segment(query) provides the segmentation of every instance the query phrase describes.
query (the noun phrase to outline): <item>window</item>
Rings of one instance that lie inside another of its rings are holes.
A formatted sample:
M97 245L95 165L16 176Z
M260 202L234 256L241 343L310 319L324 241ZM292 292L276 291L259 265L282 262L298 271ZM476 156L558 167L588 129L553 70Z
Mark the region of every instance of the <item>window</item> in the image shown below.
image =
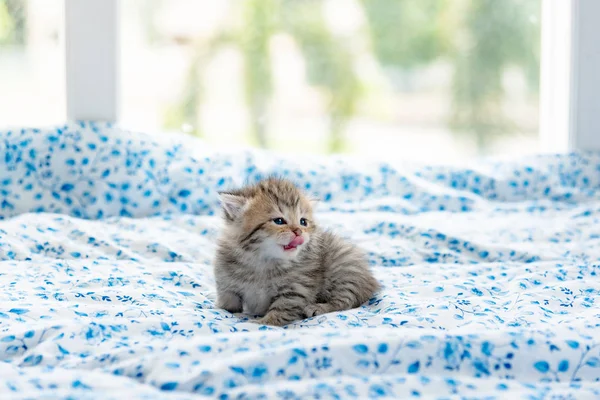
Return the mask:
M540 0L432 0L414 1L392 0L249 0L234 1L154 0L132 0L121 3L122 121L129 128L159 131L184 131L221 144L247 144L293 152L343 152L431 161L456 161L472 155L529 153L539 151Z
M65 85L63 31L64 33L64 9L62 0L0 0L0 122L2 127L42 125L61 123L65 121Z
M351 152L380 157L411 158L426 162L461 160L476 155L600 149L598 134L600 107L596 94L600 92L598 26L594 18L600 11L600 2L593 0L425 0L421 1L399 0L127 0L0 0L0 126L61 124L66 118L108 120L135 129L147 131L184 131L227 146L251 144L291 152Z

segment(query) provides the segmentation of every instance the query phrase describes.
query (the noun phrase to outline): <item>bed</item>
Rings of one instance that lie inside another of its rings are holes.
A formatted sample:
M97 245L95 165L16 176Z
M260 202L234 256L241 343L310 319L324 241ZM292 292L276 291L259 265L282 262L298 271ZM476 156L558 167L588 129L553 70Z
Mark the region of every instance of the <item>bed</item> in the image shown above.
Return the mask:
M258 150L217 151L202 141L183 137L154 137L125 131L109 124L84 122L46 129L19 129L0 133L0 398L154 399L347 398L600 398L600 223L600 157L596 154L546 155L510 161L485 160L454 168L331 157L285 156ZM244 317L215 308L215 287L211 264L220 221L217 191L257 180L273 172L290 178L319 198L318 221L362 247L384 289L360 308L306 319L282 328L261 327Z

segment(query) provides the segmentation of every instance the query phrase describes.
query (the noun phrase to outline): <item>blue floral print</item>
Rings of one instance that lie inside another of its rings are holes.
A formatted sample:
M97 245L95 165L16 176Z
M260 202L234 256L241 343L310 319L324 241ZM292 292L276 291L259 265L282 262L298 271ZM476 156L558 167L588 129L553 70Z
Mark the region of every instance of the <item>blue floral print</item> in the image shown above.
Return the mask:
M512 161L483 160L466 167L425 166L339 157L285 156L258 150L219 151L196 139L155 137L128 132L109 124L83 122L47 129L17 129L0 133L0 398L173 399L449 398L600 398L600 251L600 154L545 155ZM321 225L335 230L364 249L384 289L361 308L298 321L284 328L266 327L214 307L215 289L211 264L220 222L217 191L254 181L273 173L288 177L322 200L316 212Z

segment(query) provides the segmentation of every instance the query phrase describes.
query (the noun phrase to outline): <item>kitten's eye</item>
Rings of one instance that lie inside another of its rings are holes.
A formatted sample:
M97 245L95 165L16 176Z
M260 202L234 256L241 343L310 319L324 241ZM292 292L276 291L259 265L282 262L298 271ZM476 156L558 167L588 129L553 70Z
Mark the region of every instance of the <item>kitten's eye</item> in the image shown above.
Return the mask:
M283 225L287 222L282 218L276 218L272 220L274 221L273 222L277 225Z
M307 226L308 224L307 220L305 218L301 218L300 220L300 224L303 226Z

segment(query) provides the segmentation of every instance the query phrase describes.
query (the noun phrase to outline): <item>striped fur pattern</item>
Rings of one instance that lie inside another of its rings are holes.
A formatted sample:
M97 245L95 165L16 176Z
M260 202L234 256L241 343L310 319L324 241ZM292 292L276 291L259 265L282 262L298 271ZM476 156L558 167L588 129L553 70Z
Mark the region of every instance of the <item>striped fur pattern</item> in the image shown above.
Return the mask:
M214 266L217 289L217 306L234 313L241 312L262 317L257 322L268 325L283 326L293 321L326 313L354 308L370 299L380 286L370 271L365 255L356 247L332 233L319 229L313 218L312 205L313 201L288 180L270 178L237 190L220 193L225 222L219 241Z

